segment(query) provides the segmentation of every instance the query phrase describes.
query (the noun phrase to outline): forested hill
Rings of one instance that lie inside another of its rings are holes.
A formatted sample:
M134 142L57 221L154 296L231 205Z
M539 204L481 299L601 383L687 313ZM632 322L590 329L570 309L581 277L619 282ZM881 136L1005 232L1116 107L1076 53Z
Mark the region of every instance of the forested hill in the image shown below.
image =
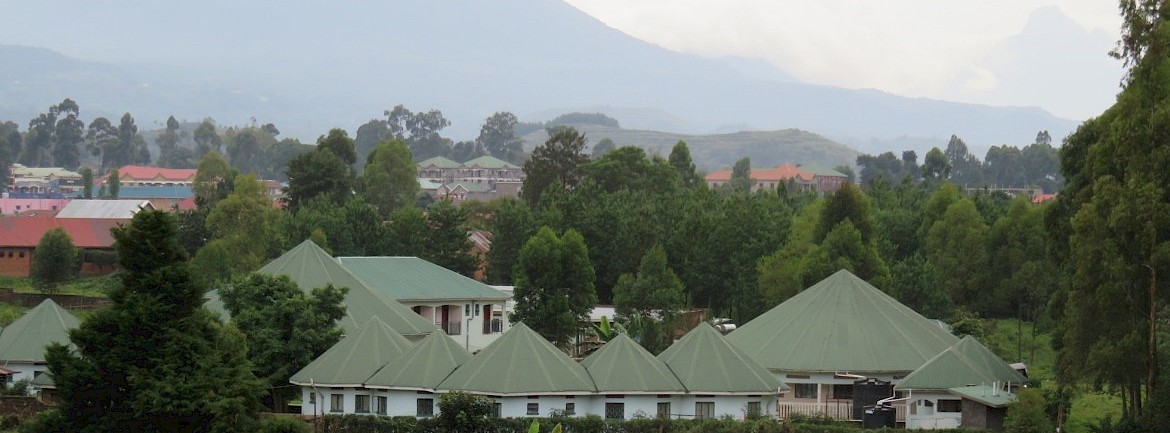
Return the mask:
M749 156L753 167L770 167L784 163L815 163L829 167L841 165L854 166L859 153L854 149L811 132L795 129L788 129L772 131L742 131L733 133L700 135L617 128L607 126L583 124L571 124L574 128L585 133L591 147L607 137L618 146L633 145L643 148L649 153L666 157L677 142L681 140L687 143L696 166L706 171L730 167L739 159ZM548 139L547 131L541 129L522 136L528 150Z

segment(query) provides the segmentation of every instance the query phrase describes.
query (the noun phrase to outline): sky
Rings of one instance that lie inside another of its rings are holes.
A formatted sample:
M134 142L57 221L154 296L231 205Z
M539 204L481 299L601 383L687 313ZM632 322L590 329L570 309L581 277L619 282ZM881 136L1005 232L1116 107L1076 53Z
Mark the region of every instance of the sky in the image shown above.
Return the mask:
M712 57L733 56L761 58L803 82L853 88L872 88L900 95L995 105L1038 106L1064 118L1082 119L1098 114L1112 104L1122 72L1121 63L1106 56L1119 36L1120 19L1116 1L1106 0L835 0L799 1L753 0L566 0L569 4L634 37L676 51Z

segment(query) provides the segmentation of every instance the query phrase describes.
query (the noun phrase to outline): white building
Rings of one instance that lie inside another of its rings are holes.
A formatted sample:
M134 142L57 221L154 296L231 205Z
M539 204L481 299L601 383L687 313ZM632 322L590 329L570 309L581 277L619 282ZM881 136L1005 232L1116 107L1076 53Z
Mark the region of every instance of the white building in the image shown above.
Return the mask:
M0 377L9 383L25 379L31 380L49 370L45 360L45 348L49 343L71 344L67 331L79 326L78 319L50 299L46 299L37 306L27 312L0 332Z

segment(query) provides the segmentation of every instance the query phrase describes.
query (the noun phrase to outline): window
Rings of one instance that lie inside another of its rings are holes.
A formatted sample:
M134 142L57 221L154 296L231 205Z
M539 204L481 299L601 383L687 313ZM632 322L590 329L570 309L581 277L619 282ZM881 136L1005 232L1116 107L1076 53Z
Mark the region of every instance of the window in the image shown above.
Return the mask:
M388 406L388 397L384 396L378 396L376 402L376 409L375 413L382 415L387 414Z
M317 395L315 392L311 392L309 395L309 404L316 404L316 399Z
M670 415L670 402L657 402L657 417L665 419L669 419Z
M943 399L939 399L937 405L937 411L941 413L961 413L961 400Z
M417 400L416 417L429 417L433 416L433 412L434 404L433 399L429 398L419 398Z
M795 396L797 398L817 398L817 384L809 384L797 383L799 384L794 384Z
M695 419L710 419L714 418L714 402L696 402L695 407Z
M343 412L343 402L344 396L341 394L330 394L330 412Z
M539 415L539 403L527 403L527 407L526 414L529 415L534 416Z
M565 405L564 414L567 416L571 416L575 415L575 403L573 402L567 402Z
M500 403L494 403L493 406L493 414L492 412L493 417L497 418L501 418L502 410L502 404Z
M624 419L624 403L605 403L605 419Z
M370 395L356 395L355 398L355 413L370 413Z
M849 384L843 385L833 385L832 391L834 399L845 400L852 400L853 396L853 385Z
M755 418L761 416L761 404L757 400L753 402L748 402L746 409L746 416L750 418Z
M20 251L18 255L19 258L24 258L25 256L25 251Z
M492 305L488 304L482 306L482 334L488 334L492 333Z

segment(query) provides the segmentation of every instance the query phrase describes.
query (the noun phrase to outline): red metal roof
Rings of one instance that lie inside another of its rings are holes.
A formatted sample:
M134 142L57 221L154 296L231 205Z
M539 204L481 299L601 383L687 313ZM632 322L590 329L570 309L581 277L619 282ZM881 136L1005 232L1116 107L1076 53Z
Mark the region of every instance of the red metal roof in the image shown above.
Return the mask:
M128 165L120 168L118 172L121 179L145 180L157 180L188 181L193 180L197 171L196 169L174 169L132 165Z
M43 218L0 218L0 247L22 247L35 248L39 242L44 233L55 227L62 227L70 236L75 246L82 248L111 248L115 242L110 229L129 222L129 219L89 219L85 218L71 219Z

